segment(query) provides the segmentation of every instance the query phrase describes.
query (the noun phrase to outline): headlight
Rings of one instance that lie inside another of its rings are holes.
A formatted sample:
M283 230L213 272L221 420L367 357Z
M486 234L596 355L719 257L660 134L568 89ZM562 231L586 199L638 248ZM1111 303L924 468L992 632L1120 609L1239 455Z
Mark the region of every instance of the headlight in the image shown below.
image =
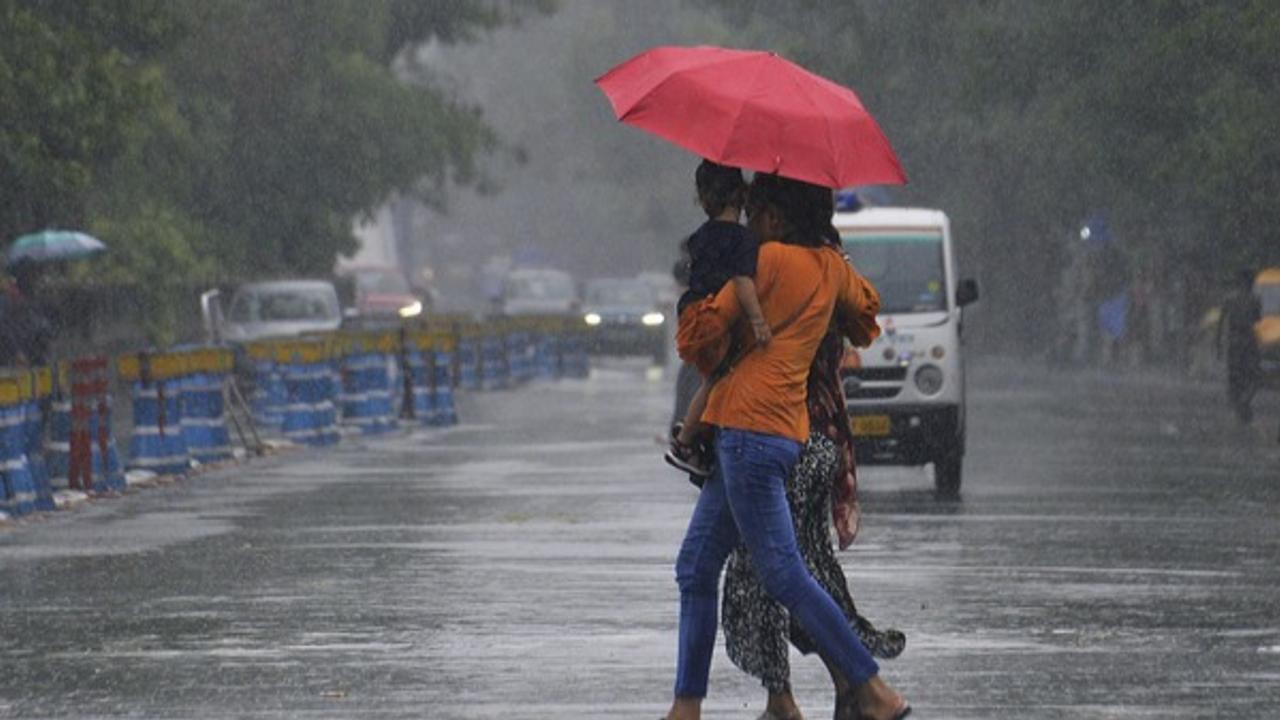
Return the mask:
M655 326L660 325L664 322L665 318L663 314L659 312L650 312L642 316L642 323L646 326Z
M588 313L584 315L584 320L587 325L594 326L598 325L603 321L600 315L596 313Z
M940 367L931 364L927 364L922 366L916 371L914 379L916 386L921 393L925 395L934 395L941 391L944 381L944 374Z
M414 301L411 304L401 307L398 312L401 318L408 318L415 317L421 314L423 310L423 304L419 301Z

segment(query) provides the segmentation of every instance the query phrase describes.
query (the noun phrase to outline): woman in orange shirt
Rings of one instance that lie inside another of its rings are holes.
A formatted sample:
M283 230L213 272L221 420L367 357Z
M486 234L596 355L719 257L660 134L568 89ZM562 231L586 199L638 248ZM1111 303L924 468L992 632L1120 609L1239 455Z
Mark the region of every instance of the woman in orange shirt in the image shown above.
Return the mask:
M675 698L666 720L697 720L706 690L716 633L719 578L727 557L740 540L748 546L754 569L768 593L780 602L813 640L822 656L846 678L850 688L837 707L858 713L849 720L899 720L911 711L905 700L878 676L878 666L852 629L836 602L809 574L799 553L784 487L809 432L805 388L811 362L833 319L853 344L866 347L877 335L878 294L832 247L824 247L823 236L831 233L829 189L770 175L756 175L747 204L748 220L764 242L760 248L755 281L763 313L773 332L768 345L748 350L712 388L703 421L715 427L716 469L703 488L675 565L681 601ZM678 340L681 357L708 370L720 363L716 353L730 333L740 333L740 347L752 347L749 330L739 326L742 311L733 292L722 292L687 313Z

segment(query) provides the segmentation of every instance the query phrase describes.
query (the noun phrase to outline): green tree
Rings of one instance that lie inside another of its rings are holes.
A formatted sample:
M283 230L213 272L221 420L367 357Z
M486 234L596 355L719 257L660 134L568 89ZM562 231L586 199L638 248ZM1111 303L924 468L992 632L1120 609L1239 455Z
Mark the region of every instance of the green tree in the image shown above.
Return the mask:
M478 112L419 74L414 83L403 82L394 67L424 41L465 42L480 32L555 7L550 0L453 0L423 4L409 0L222 0L115 0L109 3L72 3L55 0L0 0L0 223L0 238L45 226L84 226L100 234L112 251L72 281L133 288L151 309L144 323L155 340L172 339L192 288L216 281L285 274L323 275L330 272L336 254L353 249L351 219L373 210L394 192L421 192L477 178L475 158L498 143Z
M54 225L69 226L84 224L88 198L98 174L128 149L130 138L163 101L163 85L147 59L173 37L176 29L167 5L160 0L124 0L107 5L0 0L0 123L0 238L9 239L20 233Z
M962 265L979 272L990 293L983 313L991 320L992 340L1013 346L1044 347L1055 331L1053 296L1045 290L1062 270L1065 245L1088 213L1108 210L1117 236L1129 257L1186 281L1192 308L1210 301L1216 284L1241 265L1278 261L1280 209L1273 200L1280 186L1280 134L1272 122L1280 97L1272 89L1280 57L1280 6L1261 0L1217 4L1169 0L1150 2L1087 0L1032 4L1015 0L955 3L914 0L820 3L808 0L726 2L724 14L760 44L776 47L809 66L858 90L901 154L911 182L905 198L943 207L952 215L960 241Z

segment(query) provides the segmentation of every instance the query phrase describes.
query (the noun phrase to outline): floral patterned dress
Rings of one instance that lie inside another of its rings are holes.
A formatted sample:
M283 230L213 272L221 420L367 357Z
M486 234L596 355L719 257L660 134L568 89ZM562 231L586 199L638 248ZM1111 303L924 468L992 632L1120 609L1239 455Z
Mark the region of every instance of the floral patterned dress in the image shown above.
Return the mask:
M839 379L839 368L844 349L843 340L829 333L818 350L809 376L808 407L812 432L785 487L795 527L798 547L810 573L838 604L867 649L878 659L893 659L902 653L906 643L905 634L895 629L880 630L858 613L831 542L833 522L841 549L851 543L860 523L851 430L846 417L843 391ZM788 639L805 655L817 648L782 605L769 597L753 571L745 545L740 545L729 557L726 569L721 615L729 658L740 669L760 679L769 692L780 693L789 689Z
M809 570L820 585L830 593L850 621L852 627L873 656L883 659L895 658L904 650L906 638L898 629L879 630L858 613L831 542L829 504L833 473L837 470L839 454L835 442L816 432L810 438L787 484L787 497L796 526L798 546ZM787 610L767 594L755 575L744 545L740 545L728 559L724 586L722 618L728 656L740 669L760 679L769 691L779 693L789 689L788 637L805 655L817 649L798 624L790 620Z

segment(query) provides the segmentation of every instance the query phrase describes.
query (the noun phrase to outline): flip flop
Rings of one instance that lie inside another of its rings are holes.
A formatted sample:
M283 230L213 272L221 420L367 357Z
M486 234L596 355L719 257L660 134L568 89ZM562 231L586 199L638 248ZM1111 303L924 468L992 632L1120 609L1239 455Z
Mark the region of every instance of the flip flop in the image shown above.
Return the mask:
M785 718L777 715L766 709L756 720L788 720Z
M892 717L891 720L902 720L907 717L912 713L912 707L904 701L903 703ZM866 720L866 716L859 715L860 720Z

